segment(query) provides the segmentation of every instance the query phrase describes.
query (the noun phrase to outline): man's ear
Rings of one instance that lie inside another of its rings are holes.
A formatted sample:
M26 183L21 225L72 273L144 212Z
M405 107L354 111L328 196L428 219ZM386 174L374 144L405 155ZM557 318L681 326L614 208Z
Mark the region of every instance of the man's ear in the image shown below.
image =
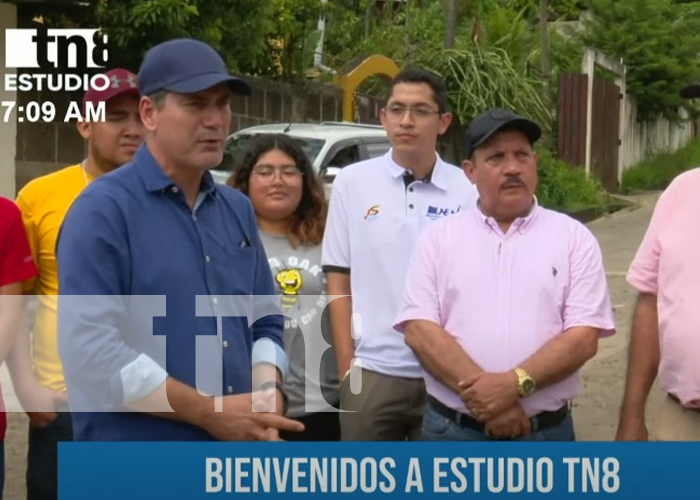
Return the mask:
M444 113L440 116L440 127L438 133L438 135L442 135L446 133L453 119L453 115L451 113L448 112Z
M88 140L90 138L91 132L91 127L89 122L83 120L76 122L76 128L79 133L84 140Z
M155 116L158 110L158 107L154 101L150 97L146 96L142 96L139 103L139 112L141 120L146 130L151 132L155 130L156 124Z
M475 179L475 167L474 163L470 160L464 160L462 164L462 168L465 174L472 184L476 184Z

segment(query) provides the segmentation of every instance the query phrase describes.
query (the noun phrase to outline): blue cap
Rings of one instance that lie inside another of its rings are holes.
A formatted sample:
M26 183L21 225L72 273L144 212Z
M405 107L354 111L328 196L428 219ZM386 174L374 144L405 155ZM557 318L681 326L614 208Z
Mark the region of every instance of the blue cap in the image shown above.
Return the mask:
M247 95L251 94L251 87L243 80L229 74L224 62L217 52L210 46L200 41L192 39L174 39L154 46L145 55L138 74L138 84L141 95L148 95L161 90L167 90L180 93L194 93L204 90L221 83L228 83L232 91L238 94Z

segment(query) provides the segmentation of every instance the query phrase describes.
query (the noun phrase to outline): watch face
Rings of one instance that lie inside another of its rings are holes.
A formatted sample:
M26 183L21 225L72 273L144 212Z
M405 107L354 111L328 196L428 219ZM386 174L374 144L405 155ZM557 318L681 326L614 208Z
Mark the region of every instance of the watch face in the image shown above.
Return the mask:
M523 381L522 388L524 393L526 394L530 394L534 391L535 387L534 381L527 379Z

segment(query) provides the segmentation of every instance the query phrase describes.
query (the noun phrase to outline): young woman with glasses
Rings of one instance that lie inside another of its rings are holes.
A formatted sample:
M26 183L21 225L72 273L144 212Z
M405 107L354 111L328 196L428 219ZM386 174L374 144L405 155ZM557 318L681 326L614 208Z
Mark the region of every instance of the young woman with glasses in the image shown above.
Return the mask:
M289 359L289 372L283 384L289 400L287 416L303 422L306 428L303 433L281 433L282 439L309 441L335 441L341 439L337 406L339 401L337 371L326 305L326 278L321 269L321 248L327 212L327 203L322 185L305 153L294 139L284 134L260 134L252 139L235 163L233 174L227 183L249 196L256 213L260 234L277 287L285 317L284 343Z

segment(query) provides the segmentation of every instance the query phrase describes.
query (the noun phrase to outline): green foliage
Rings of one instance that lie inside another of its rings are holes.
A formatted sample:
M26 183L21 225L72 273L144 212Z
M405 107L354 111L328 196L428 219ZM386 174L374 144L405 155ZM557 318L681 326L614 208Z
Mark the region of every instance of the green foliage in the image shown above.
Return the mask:
M49 20L64 26L101 26L110 37L110 65L126 67L136 71L147 50L158 43L174 38L189 37L205 41L221 53L232 71L254 75L261 75L291 79L302 76L311 65L320 34L317 28L319 16L323 11L321 0L101 0L87 4L84 9L71 11L69 16L52 15Z
M346 63L359 57L374 54L384 55L394 60L400 65L419 48L434 50L439 50L443 45L445 29L445 16L441 2L431 2L423 6L416 2L410 2L408 7L396 12L386 9L372 17L370 34L365 36L365 19L338 8L331 8L328 15L326 42L324 48L327 55L327 64L339 69Z
M676 176L685 171L700 166L700 140L694 140L675 153L662 153L649 160L628 169L623 174L621 192L628 193L643 190L664 190Z
M557 82L557 76L563 73L579 73L581 70L581 66L584 49L583 45L578 37L563 30L560 30L555 24L549 31L549 36L551 60L551 70L553 78L553 82Z
M501 49L507 53L515 68L521 72L526 72L528 64L532 59L539 43L539 32L534 30L532 25L526 18L526 9L518 9L509 4L503 6L496 3L485 14L482 19L481 24L483 35L480 39L480 43L487 47Z
M569 20L573 20L577 19L582 9L582 2L579 0L548 0L548 14L549 18L563 18ZM537 17L539 14L539 0L498 0L503 4L507 4L516 9L525 9L529 17Z
M504 107L514 109L540 123L545 124L549 122L549 112L543 104L540 96L538 82L529 78L515 68L508 55L504 50L496 48L481 48L478 44L468 49L459 49L436 51L422 51L416 54L410 62L415 65L431 69L445 80L453 115L464 125L482 112L495 107Z
M681 87L695 80L700 74L700 16L692 14L690 7L677 5L669 0L589 0L593 19L585 23L584 42L611 57L621 58L627 67L627 91L636 97L639 107L641 120L651 119L661 115L672 120L678 120L678 107L684 103L677 93Z
M278 77L287 80L303 78L305 70L312 65L316 46L320 38L320 33L317 28L319 17L323 11L321 0L267 0L266 2L272 10L271 18L274 29L267 36L266 42L267 56L264 64L252 69L251 73Z
M538 187L536 193L539 204L548 208L570 212L593 207L602 207L606 201L606 197L600 185L595 179L587 178L583 169L571 167L561 160L557 158L550 151L538 148Z
M274 27L271 21L269 2L261 2L257 0L218 0L214 2L202 0L102 0L91 4L88 15L94 18L94 25L101 26L110 36L110 64L137 69L146 51L155 44L172 38L187 37L196 38L210 44L222 53L232 70L246 72L262 63L267 52L266 39Z

